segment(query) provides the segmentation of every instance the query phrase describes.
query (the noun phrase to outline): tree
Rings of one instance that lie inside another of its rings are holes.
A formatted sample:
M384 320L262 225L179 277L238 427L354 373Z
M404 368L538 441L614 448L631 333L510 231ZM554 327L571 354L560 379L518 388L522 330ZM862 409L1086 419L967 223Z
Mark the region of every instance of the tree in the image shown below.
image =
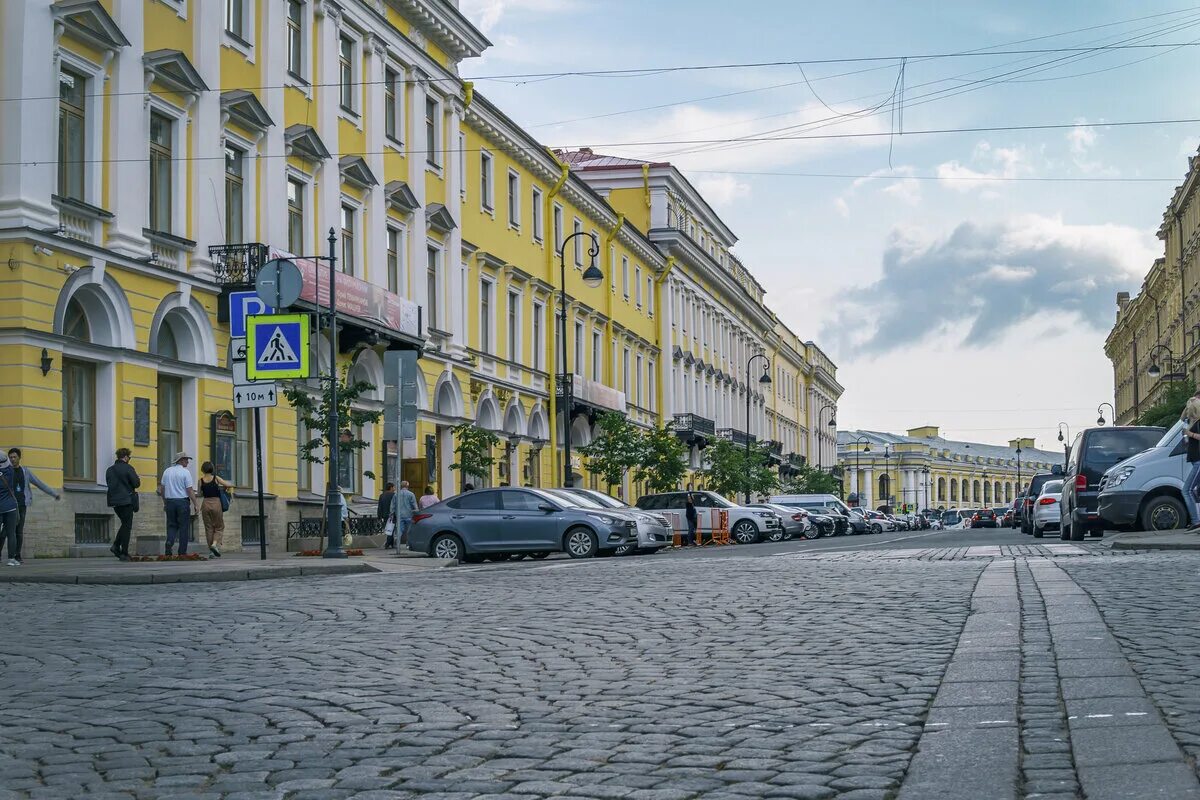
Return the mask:
M842 487L839 479L830 473L818 469L808 464L804 464L795 468L795 473L783 482L782 491L789 494L832 494L839 495Z
M312 395L305 388L298 386L284 388L283 393L295 411L308 434L318 434L299 445L299 455L308 463L326 463L330 452L329 441L330 382L325 382L319 396ZM364 425L377 423L382 416L382 412L356 408L355 405L363 395L376 389L374 385L364 381L349 382L349 367L344 367L339 378L337 407L339 422L342 427L340 434L339 459L349 457L352 452L361 451L370 445L357 434ZM363 474L373 480L375 476L374 471L364 470Z
M718 493L730 497L742 496L746 494L768 494L778 486L778 476L769 463L769 452L765 444L759 443L752 444L749 449L728 439L719 439L707 447L704 454L707 465L702 473L709 488Z
M479 427L472 423L462 423L452 429L456 442L455 450L457 461L449 466L453 470L460 470L464 476L483 476L491 474L491 469L495 461L491 451L499 444L499 437L489 430Z
M579 449L588 460L586 467L588 471L601 477L609 487L622 484L627 471L639 465L643 453L642 435L636 426L631 423L625 415L618 412L606 412L599 417L596 424L597 432L591 443Z
M1159 426L1169 428L1178 420L1185 404L1195 391L1195 383L1190 380L1171 383L1162 394L1158 403L1145 410L1137 420L1137 425Z
M644 483L650 493L668 492L677 489L687 473L686 447L668 424L661 428L652 428L640 436L641 451L639 461L635 468L634 480L639 483Z

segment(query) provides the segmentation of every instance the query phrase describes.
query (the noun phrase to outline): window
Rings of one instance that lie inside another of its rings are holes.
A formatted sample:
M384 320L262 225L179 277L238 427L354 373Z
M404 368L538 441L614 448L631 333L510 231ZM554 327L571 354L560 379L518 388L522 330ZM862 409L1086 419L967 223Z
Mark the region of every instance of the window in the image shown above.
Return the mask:
M654 284L652 276L647 276L646 281L646 299L647 311L649 315L653 316L654 312Z
M59 72L59 90L60 88L58 147L59 160L58 173L58 195L83 201L85 187L84 182L85 166L84 159L85 111L84 104L86 80L77 73L65 69Z
M294 77L301 78L303 71L304 40L303 33L303 0L288 0L287 7L287 69Z
M514 171L510 170L508 173L508 223L510 227L519 229L520 225L520 184L519 175Z
M437 329L438 321L438 276L440 251L434 247L427 247L427 287L426 326Z
M225 31L244 41L246 37L246 5L245 0L226 0L225 23Z
M584 351L583 347L584 333L584 327L583 323L577 321L574 326L574 332L575 336L574 343L574 364L573 373L582 375L585 374L584 369Z
M484 279L480 284L480 349L485 353L491 353L491 339L492 317L491 305L492 283Z
M592 336L592 379L598 382L602 380L601 375L601 371L603 358L602 349L602 338L600 330L594 330Z
M232 146L225 147L225 244L243 243L244 239L243 231L244 219L244 151Z
M90 363L64 360L62 365L63 381L63 435L64 479L90 481L95 480L95 399L96 393L95 366Z
M532 235L535 242L542 243L544 235L543 222L543 211L542 207L543 199L543 193L538 187L534 186L531 193L532 217Z
M173 456L182 450L182 382L179 378L160 375L157 388L158 410L157 438L159 474L174 463Z
M434 97L427 97L425 107L426 153L427 163L435 167L440 166L440 149L439 103Z
M494 208L493 185L493 159L491 155L485 151L481 151L480 156L480 177L481 205L484 210L490 212Z
M295 255L302 255L304 251L304 184L297 180L288 178L288 251Z
M636 405L643 406L643 358L640 354L636 356Z
M582 267L583 263L583 237L577 236L573 239L574 261L576 267ZM577 217L573 221L573 234L583 233L582 222Z
M630 294L629 277L629 262L627 257L623 256L621 269L622 279L623 294L626 299L628 299Z
M362 474L361 462L363 450L358 448L352 448L340 447L338 455L338 483L342 489L356 495L361 492L361 483L360 479ZM362 434L361 428L352 428L351 433L355 439L360 439Z
M341 243L342 247L340 266L341 272L350 275L355 275L355 209L344 204L341 209Z
M543 332L544 304L536 303L533 305L532 328L532 337L531 350L533 357L533 368L539 370L543 369L543 353L544 349Z
M563 210L562 206L556 203L553 208L552 213L552 231L554 247L556 252L560 250L563 243Z
M387 231L387 272L388 290L393 293L400 293L400 272L399 265L400 261L401 237L400 233L397 229L389 227Z
M349 37L341 36L339 46L339 99L341 107L345 110L354 112L354 87L353 83L354 69L354 41Z
M235 486L252 487L256 485L252 462L254 413L252 409L237 409L236 414L236 437L234 443L234 448L232 469L227 471L227 477Z
M519 334L520 294L509 291L508 296L507 318L508 336L508 358L512 361L517 362L521 361Z
M150 187L149 198L150 208L149 223L152 230L170 233L172 225L172 155L173 121L165 115L152 111L150 129Z
M648 397L647 406L652 413L656 410L656 385L655 362L652 360L648 362Z
M636 304L639 309L642 305L642 294L641 271L640 267L635 267L635 278Z
M398 74L395 70L388 68L385 70L384 87L385 109L385 134L388 139L395 141L399 139L399 132L401 128L399 116L399 106L397 102L397 90Z
M630 351L628 347L623 349L622 367L622 390L628 394L630 387Z
M461 130L457 136L457 145L458 151L457 156L458 162L460 193L460 200L465 200L467 192L466 171L467 160L466 145L466 135Z

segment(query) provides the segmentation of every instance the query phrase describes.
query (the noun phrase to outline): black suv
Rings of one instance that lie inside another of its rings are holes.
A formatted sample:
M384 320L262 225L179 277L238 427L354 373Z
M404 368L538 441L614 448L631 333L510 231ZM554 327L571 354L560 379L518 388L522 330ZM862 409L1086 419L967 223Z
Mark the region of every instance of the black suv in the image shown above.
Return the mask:
M1022 504L1017 511L1021 533L1029 535L1033 535L1033 523L1032 519L1034 510L1033 506L1045 483L1050 480L1062 478L1062 467L1056 464L1053 468L1051 473L1038 473L1031 478L1026 491L1022 496Z
M983 508L973 515L970 526L972 528L998 528L999 524L995 512L990 508Z
M1165 428L1145 426L1111 426L1085 429L1076 436L1070 452L1063 484L1060 506L1061 519L1060 536L1062 540L1082 541L1086 534L1101 536L1104 526L1098 514L1098 497L1100 480L1106 470L1123 460L1155 446L1165 432Z

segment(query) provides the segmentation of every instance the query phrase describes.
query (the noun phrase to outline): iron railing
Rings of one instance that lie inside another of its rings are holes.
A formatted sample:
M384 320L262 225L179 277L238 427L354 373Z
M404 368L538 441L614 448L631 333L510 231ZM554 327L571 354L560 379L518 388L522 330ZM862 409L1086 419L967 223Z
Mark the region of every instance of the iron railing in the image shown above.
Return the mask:
M84 514L75 514L74 521L75 544L107 544L111 542L111 526L112 514Z
M213 246L209 247L209 256L213 263L213 268L216 280L219 284L226 285L253 284L259 271L268 260L268 247L260 243L242 243L227 245Z
M746 432L733 428L723 428L716 430L715 434L717 438L729 440L738 445L744 446L748 443L754 443L755 437L747 434Z
M325 520L317 516L287 522L287 539L308 538L319 538L324 536ZM352 516L347 523L352 537L382 535L384 531L385 521L373 516Z
M711 438L715 436L715 421L690 413L674 414L673 421L673 427L676 434L687 437L703 436Z

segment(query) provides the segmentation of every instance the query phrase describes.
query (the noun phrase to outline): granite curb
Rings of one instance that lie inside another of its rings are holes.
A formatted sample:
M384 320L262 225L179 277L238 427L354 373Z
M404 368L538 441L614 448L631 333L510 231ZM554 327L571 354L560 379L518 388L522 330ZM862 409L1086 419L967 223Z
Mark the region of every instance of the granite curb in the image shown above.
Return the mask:
M1200 551L1200 531L1172 530L1170 531L1144 531L1107 534L1103 545L1114 550L1153 550L1176 551Z

